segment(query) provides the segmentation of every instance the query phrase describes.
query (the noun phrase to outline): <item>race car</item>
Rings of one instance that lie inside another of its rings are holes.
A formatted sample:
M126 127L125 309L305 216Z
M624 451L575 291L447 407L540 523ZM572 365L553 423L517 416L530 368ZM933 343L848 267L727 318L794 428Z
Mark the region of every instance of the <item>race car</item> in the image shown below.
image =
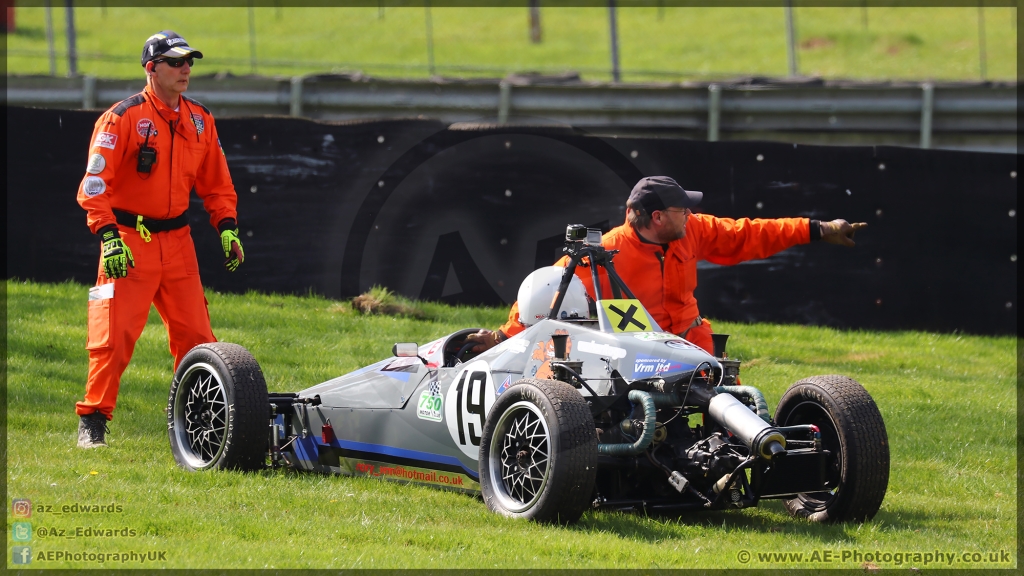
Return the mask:
M203 344L190 351L174 373L167 408L169 442L176 463L189 470L223 469L256 470L269 466L329 474L370 476L480 494L490 510L508 516L565 524L576 522L587 509L637 509L667 513L753 507L762 499L782 499L790 514L818 522L862 522L874 517L885 495L889 477L889 447L883 418L868 392L855 380L839 375L815 376L794 383L782 397L773 416L758 388L737 383L740 361L727 359L724 335L717 335L714 356L671 333L664 332L614 271L613 252L600 246L600 232L572 224L567 231L568 266L543 268L531 274L519 289L520 319L529 328L486 351L467 337L480 329L468 327L425 344L396 343L389 358L295 393L269 393L259 364L243 347L228 343ZM591 298L574 272L579 265L606 272L614 294Z

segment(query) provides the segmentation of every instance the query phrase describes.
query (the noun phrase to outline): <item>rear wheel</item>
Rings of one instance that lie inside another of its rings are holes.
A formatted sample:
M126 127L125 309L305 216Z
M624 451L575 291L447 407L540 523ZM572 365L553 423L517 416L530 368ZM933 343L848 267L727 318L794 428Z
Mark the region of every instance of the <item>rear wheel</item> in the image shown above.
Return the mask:
M177 369L170 391L167 409L168 431L172 454L179 465L189 470L222 469L256 470L264 466L267 449L269 405L266 383L258 363L244 347L234 344L219 342L196 346L184 358Z
M480 447L480 481L483 497L489 509L502 515L565 524L576 522L591 501L596 476L597 446L594 422L588 405L578 391L565 383L551 380L522 379L497 398L484 425Z
M792 515L823 523L846 522L863 522L872 518L880 507L887 489L890 462L887 434L881 414L868 392L855 380L838 374L806 378L790 387L779 402L775 418L779 427L813 423L821 430L823 448L831 452L826 465L827 491L803 494L783 502Z

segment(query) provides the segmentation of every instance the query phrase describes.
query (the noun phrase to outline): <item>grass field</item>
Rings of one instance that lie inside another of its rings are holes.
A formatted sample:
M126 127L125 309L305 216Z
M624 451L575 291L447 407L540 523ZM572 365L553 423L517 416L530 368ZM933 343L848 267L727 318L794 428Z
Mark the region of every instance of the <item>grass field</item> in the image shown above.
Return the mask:
M78 7L75 12L81 73L105 77L141 78L139 59L142 44L150 34L170 27L208 55L196 68L196 74L217 73L287 75L361 70L374 76L425 77L431 73L428 51L427 13L422 4L398 8L385 1L382 8L254 8L252 14L256 37L250 38L248 8L112 7ZM830 78L973 80L982 79L980 53L984 48L986 79L1017 80L1016 7L985 7L980 27L978 7L928 8L869 7L799 7L795 9L800 74ZM783 8L658 8L655 0L617 10L622 81L701 79L744 75L785 76L788 71ZM508 8L432 8L429 13L432 32L434 71L437 75L499 77L513 71L579 71L586 80L610 80L609 14L606 8L542 7L542 42L530 43L528 10L523 6ZM44 8L17 7L17 31L6 37L7 74L45 74L49 72ZM63 7L52 9L58 76L68 71Z
M846 373L870 390L885 419L892 451L891 477L887 496L874 521L861 525L822 526L790 518L777 501L752 510L690 514L677 518L590 511L573 527L550 527L496 517L478 498L371 479L285 473L188 473L176 467L168 447L164 412L172 367L163 326L154 310L125 375L107 449L77 450L74 402L81 397L86 370L86 285L7 281L7 497L30 499L36 509L29 520L37 534L30 543L12 541L13 517L8 511L8 547L30 544L34 553L155 553L153 562L32 560L31 568L163 567L258 568L548 568L552 567L709 568L747 567L856 568L1009 568L1017 566L1016 339L912 332L848 332L813 327L716 323L716 330L731 333L730 354L744 360L743 379L765 391L771 409L791 382L813 374ZM425 304L426 319L361 316L345 304L314 297L208 294L214 331L221 340L243 344L260 360L272 391L295 391L386 356L395 340L424 342L466 326L497 326L507 311ZM120 506L119 511L55 513L74 504ZM124 531L112 536L85 536L87 528ZM39 529L65 531L64 536L39 536ZM941 561L923 555L938 552L956 557ZM888 561L864 554L891 554Z

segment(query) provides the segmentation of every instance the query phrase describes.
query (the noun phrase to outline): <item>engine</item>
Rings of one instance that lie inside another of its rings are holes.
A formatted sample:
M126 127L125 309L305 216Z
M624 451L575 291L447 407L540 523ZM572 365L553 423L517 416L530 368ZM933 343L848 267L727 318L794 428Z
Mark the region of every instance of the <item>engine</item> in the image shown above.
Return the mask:
M719 379L710 370L705 373L684 374L671 381L659 379L632 382L628 388L641 391L650 396L655 406L653 438L644 450L636 450L650 421L641 402L617 402L595 418L601 452L599 467L611 473L599 475L595 505L604 507L705 508L728 506L742 507L757 502L752 495L744 469L760 457L770 458L784 450L785 441L775 428L755 414L755 407L745 404L732 395L715 391L714 382ZM629 394L626 399L635 400L643 395ZM606 446L623 446L614 450ZM636 454L629 454L631 446Z

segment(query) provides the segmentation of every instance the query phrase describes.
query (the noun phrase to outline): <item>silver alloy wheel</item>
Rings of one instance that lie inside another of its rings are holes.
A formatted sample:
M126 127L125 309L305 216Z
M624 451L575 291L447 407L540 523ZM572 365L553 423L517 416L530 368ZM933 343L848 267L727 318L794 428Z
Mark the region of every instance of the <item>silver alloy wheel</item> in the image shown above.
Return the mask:
M174 400L174 439L188 465L195 469L203 469L211 466L216 462L223 451L228 422L227 399L226 390L216 370L207 363L198 363L188 368L183 375Z
M491 444L488 462L491 477L500 481L494 483L496 496L500 500L501 506L510 512L517 513L527 510L539 499L549 478L551 444L549 431L544 416L535 404L521 400L509 407L500 417L495 429L494 440Z

